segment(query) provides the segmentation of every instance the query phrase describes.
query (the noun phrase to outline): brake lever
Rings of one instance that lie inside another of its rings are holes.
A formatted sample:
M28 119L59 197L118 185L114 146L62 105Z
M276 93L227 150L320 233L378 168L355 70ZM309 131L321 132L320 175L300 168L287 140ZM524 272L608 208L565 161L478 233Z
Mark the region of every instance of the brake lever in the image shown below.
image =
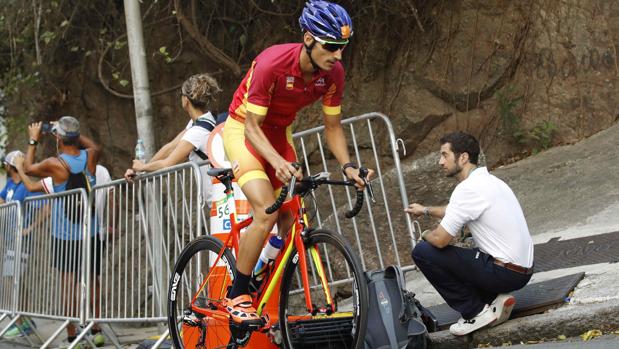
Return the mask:
M368 169L362 166L359 170L359 174L362 179L363 179L367 193L370 199L372 204L376 203L371 182L367 180L367 177L369 173Z
M290 200L294 194L293 194L295 190L294 189L296 186L296 182L297 180L295 176L292 176L292 177L289 183L289 188L291 188L288 193L286 197L286 200Z
M330 172L321 172L319 173L312 176L312 177L314 181L327 180L330 178Z

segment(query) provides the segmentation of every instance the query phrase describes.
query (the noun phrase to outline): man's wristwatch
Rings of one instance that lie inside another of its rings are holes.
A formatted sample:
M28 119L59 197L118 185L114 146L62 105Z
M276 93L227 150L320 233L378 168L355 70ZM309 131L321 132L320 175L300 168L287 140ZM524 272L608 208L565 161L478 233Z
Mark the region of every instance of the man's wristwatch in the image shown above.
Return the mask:
M423 213L425 217L429 217L430 216L429 207L424 207L423 212Z
M359 168L357 164L353 162L348 162L342 166L342 172L346 177L346 169L350 167L351 168L357 169Z
M38 141L34 139L30 139L28 143L29 145L36 146L38 143Z

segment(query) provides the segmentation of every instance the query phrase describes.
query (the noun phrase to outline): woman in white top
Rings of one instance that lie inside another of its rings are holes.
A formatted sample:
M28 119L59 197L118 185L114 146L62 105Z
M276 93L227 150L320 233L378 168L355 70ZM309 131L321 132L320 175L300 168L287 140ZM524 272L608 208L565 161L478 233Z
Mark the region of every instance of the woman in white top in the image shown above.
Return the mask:
M190 119L185 129L180 132L175 138L160 149L148 163L138 160L133 160L132 168L128 169L125 174L125 179L130 180L139 172L152 172L185 162L189 159L196 162L202 160L206 153L206 141L216 122L214 117L209 110L216 102L216 96L221 90L216 80L208 74L197 74L188 78L183 84L181 90L181 99L182 107L187 113ZM210 205L211 199L211 179L205 172L206 170L203 166L203 192L205 201Z

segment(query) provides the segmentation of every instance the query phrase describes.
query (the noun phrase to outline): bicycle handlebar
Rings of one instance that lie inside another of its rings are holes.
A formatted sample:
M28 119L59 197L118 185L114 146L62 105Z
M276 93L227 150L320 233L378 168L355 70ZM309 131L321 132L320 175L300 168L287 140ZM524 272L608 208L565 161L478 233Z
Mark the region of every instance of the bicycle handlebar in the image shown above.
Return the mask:
M355 206L350 210L345 213L345 217L347 218L351 218L357 215L360 211L363 205L364 198L364 194L363 190L356 190L357 195L356 198Z
M265 211L267 214L271 214L277 211L281 206L285 200L288 193L288 186L283 186L281 189L280 195L272 206L266 208Z
M322 173L315 176L303 178L300 182L301 185L305 185L311 189L316 189L320 184L339 185L354 186L355 182L350 180L346 181L334 181L328 179L328 175L323 175ZM271 214L279 210L286 199L290 187L294 187L297 179L293 177L289 186L283 186L281 190L280 194L273 205L265 209L266 214ZM364 190L356 190L356 200L353 208L345 213L345 218L351 218L357 215L362 209L364 198ZM370 190L369 184L366 180L368 173L367 168L361 167L359 173L360 177L366 182L366 187ZM373 196L371 190L369 195Z
M289 188L290 187L294 188L296 181L296 177L293 175L290 181L290 186L285 186L287 185L282 186L280 194L273 205L265 209L266 214L271 214L277 211L282 205L286 198L288 194ZM302 164L298 162L294 162L290 164L297 170L301 168Z
M345 213L345 218L351 218L357 215L360 211L363 205L364 197L364 191L357 189L356 191L357 195L355 205L353 208ZM369 172L367 168L361 167L359 170L359 176L365 181L366 187L369 192L370 196L373 201L373 195L370 184L367 180L368 174Z

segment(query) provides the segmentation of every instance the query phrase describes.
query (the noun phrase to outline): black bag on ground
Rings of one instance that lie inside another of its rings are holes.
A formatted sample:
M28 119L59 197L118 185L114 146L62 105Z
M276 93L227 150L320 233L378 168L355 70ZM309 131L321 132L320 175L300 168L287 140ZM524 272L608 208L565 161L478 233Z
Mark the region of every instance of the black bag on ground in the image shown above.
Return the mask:
M66 183L66 191L81 188L85 189L87 196L91 191L91 186L86 173L86 169L88 164L88 153L86 159L83 169L79 172L73 173L68 165L63 158L58 157L61 163L69 173L69 176ZM81 223L84 214L83 210L82 197L81 195L77 195L75 200L71 200L65 201L64 206L65 217L73 223ZM94 212L94 200L92 200L93 208L91 212Z
M405 290L405 281L401 270L396 266L390 266L385 269L365 272L368 283L369 295L369 310L368 323L365 341L365 349L424 349L428 347L429 338L427 330L422 319L422 308L416 299L414 293Z

